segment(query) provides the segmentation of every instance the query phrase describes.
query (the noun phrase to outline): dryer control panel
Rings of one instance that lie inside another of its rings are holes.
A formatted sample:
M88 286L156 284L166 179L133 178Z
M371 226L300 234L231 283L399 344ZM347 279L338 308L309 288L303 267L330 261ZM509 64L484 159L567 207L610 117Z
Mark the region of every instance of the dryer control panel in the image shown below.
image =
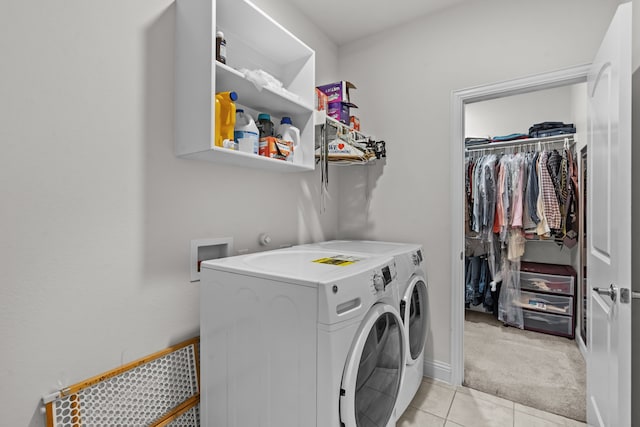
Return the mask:
M372 278L372 292L374 295L380 292L386 292L387 286L391 284L397 275L395 266L394 264L390 264L382 267L379 271L375 271Z
M320 324L329 325L363 315L375 304L381 301L396 306L398 295L398 274L395 260L391 257L373 257L362 261L361 265L367 262L371 266L355 274L347 274L340 278L326 282L319 288L318 319ZM350 268L346 266L345 271Z
M412 261L415 266L418 266L423 261L423 257L422 252L423 251L419 250L412 254Z

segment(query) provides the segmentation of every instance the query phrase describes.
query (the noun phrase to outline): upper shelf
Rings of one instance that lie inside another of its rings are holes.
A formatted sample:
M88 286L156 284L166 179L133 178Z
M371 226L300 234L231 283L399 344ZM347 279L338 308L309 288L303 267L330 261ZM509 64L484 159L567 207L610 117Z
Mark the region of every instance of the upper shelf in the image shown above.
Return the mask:
M250 106L255 110L270 111L272 115L281 116L300 114L309 114L313 109L312 105L307 105L296 95L280 91L276 91L268 87L258 89L254 83L249 80L240 72L226 65L216 61L216 85L219 89L226 90L233 90L238 93L239 99L239 103Z
M177 156L282 172L308 171L315 169L313 110L315 87L315 52L248 0L176 0L176 39L175 152ZM298 164L222 148L215 145L215 93L233 91L238 94L237 104L256 119L259 113L269 113L276 125L283 116L288 116L300 131L299 149L303 154L296 159L303 159ZM271 89L262 85L257 87L238 70L263 71L281 83L284 90ZM215 36L217 31L223 31L226 41L226 65L215 61Z

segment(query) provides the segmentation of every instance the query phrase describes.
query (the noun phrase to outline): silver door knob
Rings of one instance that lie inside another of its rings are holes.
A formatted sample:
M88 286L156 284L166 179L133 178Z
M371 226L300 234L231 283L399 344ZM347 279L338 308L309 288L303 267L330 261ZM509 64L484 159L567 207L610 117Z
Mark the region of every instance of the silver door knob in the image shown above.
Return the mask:
M609 288L602 288L594 287L593 290L594 291L601 295L608 295L612 301L616 302L617 292L617 287L612 284L611 284Z

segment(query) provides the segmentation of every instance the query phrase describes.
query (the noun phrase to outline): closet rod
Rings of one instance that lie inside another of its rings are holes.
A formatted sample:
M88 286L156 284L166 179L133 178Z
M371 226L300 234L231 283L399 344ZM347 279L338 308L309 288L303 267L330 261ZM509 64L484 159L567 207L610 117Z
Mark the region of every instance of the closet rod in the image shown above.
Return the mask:
M565 135L560 135L541 138L531 138L500 142L476 145L464 148L467 152L476 151L499 149L507 147L530 146L540 143L541 144L548 144L563 143L574 144L574 134L567 134Z

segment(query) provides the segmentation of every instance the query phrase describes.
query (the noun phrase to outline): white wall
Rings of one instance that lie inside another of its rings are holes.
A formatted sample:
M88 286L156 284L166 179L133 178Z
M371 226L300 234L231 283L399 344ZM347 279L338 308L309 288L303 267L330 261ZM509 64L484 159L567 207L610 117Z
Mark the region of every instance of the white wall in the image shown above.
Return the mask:
M528 134L529 127L536 123L547 121L562 121L566 123L572 123L571 98L572 86L560 87L515 95L467 104L465 106L465 137L480 137L506 135L513 133L521 133Z
M364 181L364 174L361 168L342 168L341 172L339 236L359 235L369 238L415 242L424 244L431 296L432 323L426 357L445 371L450 362L451 305L450 286L462 286L451 282L451 246L450 129L451 125L450 102L452 91L590 62L613 14L616 2L589 0L518 2L506 0L491 0L464 4L340 48L340 76L357 84L357 101L363 129L388 142L388 156L383 172L370 187L370 199L365 199L363 191L349 191Z
M320 173L281 174L178 159L173 154L174 27L175 3L171 0L89 2L80 0L4 1L0 15L0 50L3 56L0 84L0 200L0 339L4 345L0 357L0 424L8 426L44 426L38 405L41 395L101 373L199 333L199 284L189 284L189 241L195 238L232 236L237 249L258 250L258 233L271 232L273 246L337 237L336 183L331 185L326 213L320 214ZM324 82L337 79L337 47L305 18L274 0L258 2L317 52L317 78Z

